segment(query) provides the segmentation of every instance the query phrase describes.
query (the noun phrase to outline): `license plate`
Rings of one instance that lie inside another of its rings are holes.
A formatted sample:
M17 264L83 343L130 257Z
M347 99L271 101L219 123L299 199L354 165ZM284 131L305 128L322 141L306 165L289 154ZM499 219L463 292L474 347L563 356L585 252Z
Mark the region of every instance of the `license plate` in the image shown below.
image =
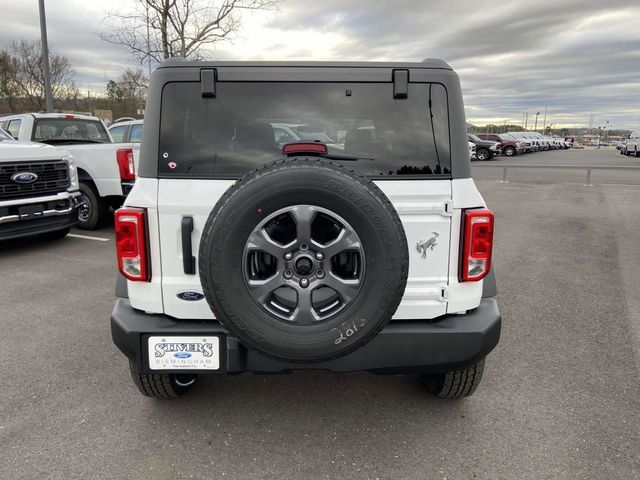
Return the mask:
M148 361L150 370L218 370L220 366L220 338L215 336L210 337L196 336L153 336L148 338Z
M39 204L33 205L27 205L18 207L18 214L21 216L25 215L28 218L34 216L39 215L44 211L44 206Z

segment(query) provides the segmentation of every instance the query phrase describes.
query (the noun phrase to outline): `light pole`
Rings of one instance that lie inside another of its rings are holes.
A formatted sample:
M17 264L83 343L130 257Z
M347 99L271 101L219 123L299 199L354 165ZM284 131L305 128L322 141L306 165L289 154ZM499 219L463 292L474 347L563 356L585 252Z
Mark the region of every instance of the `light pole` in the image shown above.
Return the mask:
M43 63L44 86L45 92L46 112L53 112L53 103L50 76L49 53L48 48L46 24L44 0L39 0L39 14L40 18L41 40Z
M535 115L534 131L538 132L537 131L537 119L541 112L538 111Z

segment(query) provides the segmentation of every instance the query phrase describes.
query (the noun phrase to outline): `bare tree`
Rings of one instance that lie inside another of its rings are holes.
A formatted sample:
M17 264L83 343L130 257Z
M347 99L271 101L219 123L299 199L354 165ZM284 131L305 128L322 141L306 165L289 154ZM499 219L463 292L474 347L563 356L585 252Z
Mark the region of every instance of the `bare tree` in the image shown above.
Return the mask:
M110 109L118 114L116 116L125 116L136 115L140 109L144 109L145 97L145 91L148 87L149 80L140 68L134 69L126 68L117 81L109 80L106 85L106 91Z
M21 98L24 104L22 109L44 110L46 104L45 99L43 59L39 41L15 40L10 42L8 50L3 55L3 65L11 65L8 69L3 67L2 82L10 91L14 99ZM69 61L66 57L50 53L50 63L52 91L54 102L59 102L71 99L78 92L73 80L74 72Z
M0 51L0 97L4 99L9 109L12 113L16 112L19 89L16 82L17 63L17 59L10 54L7 49Z
M181 57L199 59L204 57L203 47L231 38L240 26L239 12L243 10L264 10L276 8L283 0L221 0L217 1L201 0L135 0L136 6L132 13L110 12L105 19L106 30L100 33L100 37L107 42L125 46L141 64L149 60L160 62L164 59L172 57Z

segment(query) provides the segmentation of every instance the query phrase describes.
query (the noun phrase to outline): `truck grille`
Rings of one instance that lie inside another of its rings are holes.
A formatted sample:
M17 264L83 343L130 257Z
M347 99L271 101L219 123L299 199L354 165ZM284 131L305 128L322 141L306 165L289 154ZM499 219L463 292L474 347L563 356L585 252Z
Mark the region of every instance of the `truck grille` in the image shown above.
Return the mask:
M70 186L70 182L68 172L68 164L63 161L42 161L40 162L0 164L0 200L5 200L28 197L36 195L53 194L65 191ZM38 177L34 183L28 184L19 184L12 181L11 176L19 172L30 172L36 174Z

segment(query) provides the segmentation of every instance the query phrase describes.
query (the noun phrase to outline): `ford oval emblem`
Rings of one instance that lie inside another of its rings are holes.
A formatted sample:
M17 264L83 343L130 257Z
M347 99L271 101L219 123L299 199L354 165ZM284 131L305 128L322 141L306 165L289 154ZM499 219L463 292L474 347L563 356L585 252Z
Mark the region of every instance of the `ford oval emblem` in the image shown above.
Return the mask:
M199 301L205 299L204 294L200 293L201 292L189 291L185 291L177 293L177 297L181 300L188 301Z
M184 359L190 358L192 355L191 353L185 352L177 352L173 354L175 358Z
M18 172L10 177L11 181L18 184L31 184L37 181L38 175L34 173L30 172Z

